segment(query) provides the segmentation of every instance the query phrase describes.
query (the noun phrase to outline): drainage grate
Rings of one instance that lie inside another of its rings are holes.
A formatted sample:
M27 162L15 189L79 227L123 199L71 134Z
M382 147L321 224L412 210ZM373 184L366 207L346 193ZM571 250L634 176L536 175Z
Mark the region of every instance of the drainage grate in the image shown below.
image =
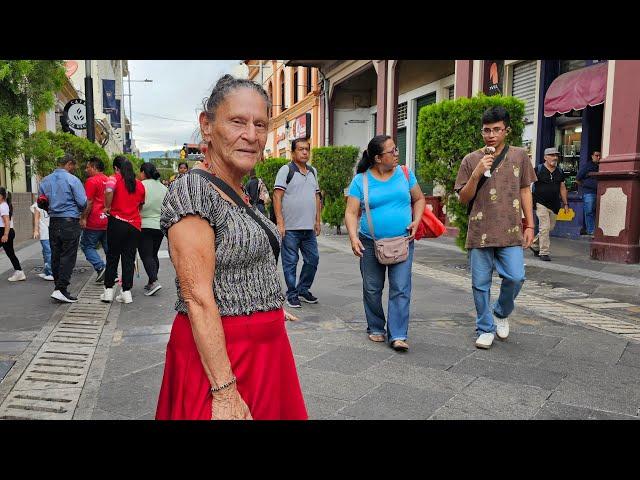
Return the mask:
M80 292L78 302L69 306L66 313L54 328L0 407L0 419L72 419L79 399L111 305L99 302L99 295L103 290L101 285L95 285L92 278Z

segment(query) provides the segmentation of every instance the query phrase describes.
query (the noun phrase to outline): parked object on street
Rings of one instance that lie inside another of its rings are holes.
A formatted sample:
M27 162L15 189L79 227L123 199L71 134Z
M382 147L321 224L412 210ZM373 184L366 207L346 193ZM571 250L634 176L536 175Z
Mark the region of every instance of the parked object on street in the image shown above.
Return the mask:
M140 214L140 210L145 200L145 188L142 183L136 179L131 162L123 156L116 156L113 163L115 173L106 183L104 212L109 215L107 231L107 239L109 246L107 256L106 271L104 277L104 292L101 299L106 302L113 298L113 288L115 284L118 263L122 262L122 290L116 300L128 303L132 301L130 291L133 285L134 268L136 252L139 241L142 222Z
M546 148L544 154L545 163L540 165L537 170L537 180L533 185L533 203L539 222L539 231L530 247L534 254L544 261L550 261L550 233L554 228L557 216L562 206L565 214L569 214L568 197L564 172L558 167L559 151L555 148Z
M363 299L369 339L375 342L382 342L387 336L390 346L398 351L407 351L411 290L411 274L415 236L423 217L426 202L413 172L404 173L402 168L398 168L398 150L392 138L385 135L378 135L370 141L357 167L357 173L349 187L345 220L354 254L360 258L360 267L363 283ZM388 314L386 321L382 304L382 294L387 270L390 284ZM402 257L388 259L385 250L392 250L395 243L403 245Z
M140 166L140 178L145 188L145 202L141 211L142 225L141 234L138 251L149 280L144 288L146 296L153 295L163 287L158 282L158 273L160 264L158 254L164 236L160 228L160 218L162 203L168 190L160 181L160 174L153 163L145 162Z
M317 173L308 163L310 159L310 141L305 138L297 138L291 142L292 162L280 168L276 177L273 196L273 204L276 221L282 240L282 267L287 288L286 297L286 305L292 308L301 308L301 300L307 303L317 303L318 299L310 292L319 264L319 254L316 237L321 234L321 199ZM297 279L297 266L300 252L304 263Z
M241 80L225 74L216 84L199 118L202 135L208 146L202 165L172 182L163 204L160 225L167 237L171 259L176 270L177 311L168 345L163 379L155 419L307 419L307 414L285 325L282 291L277 271L277 257L280 247L277 227L248 203L241 188L241 180L255 165L264 149L269 121L270 101L264 89L250 80Z
M0 247L4 249L7 256L10 260L15 271L7 280L13 282L26 280L26 276L22 270L22 268L14 250L14 246L15 232L13 226L13 207L11 203L11 193L7 191L5 187L0 187Z
M474 300L477 314L476 323L476 348L491 348L495 332L503 340L509 335L508 317L514 309L514 302L525 280L523 248L528 248L533 240L533 201L530 185L537 179L525 149L507 145L505 141L510 130L508 113L504 107L497 106L487 109L482 116L482 135L486 145L495 148L495 154L485 154L482 148L466 155L461 164L455 184L455 190L459 195L461 203L469 205L469 219L466 246L469 252ZM500 295L497 301L490 305L490 291L494 267L502 278ZM492 171L491 177L484 176L484 171ZM497 328L494 315L501 320ZM524 225L522 219L523 211L525 218Z
M55 289L51 297L65 303L73 303L77 301L77 297L73 296L67 289L76 263L78 246L81 232L80 217L87 204L87 198L81 181L74 174L76 167L76 161L72 154L66 153L63 157L59 157L55 171L43 179L39 187L38 193L40 197L45 196L48 200L48 209L50 218L49 231L49 238L51 249L51 264L55 285Z
M37 202L30 206L30 210L34 215L33 238L39 240L41 245L44 264L43 272L37 275L47 281L53 281L54 279L51 268L51 251L49 239L49 225L50 221L48 212L39 207Z
M80 242L80 246L87 261L91 263L96 273L96 283L102 283L107 268L105 263L97 252L97 246L100 242L106 256L108 252L107 231L108 217L104 211L104 202L106 185L109 178L103 173L105 168L103 161L97 157L91 157L88 161L85 170L87 177L85 184L85 190L87 197L87 205L80 219L80 225L83 230Z

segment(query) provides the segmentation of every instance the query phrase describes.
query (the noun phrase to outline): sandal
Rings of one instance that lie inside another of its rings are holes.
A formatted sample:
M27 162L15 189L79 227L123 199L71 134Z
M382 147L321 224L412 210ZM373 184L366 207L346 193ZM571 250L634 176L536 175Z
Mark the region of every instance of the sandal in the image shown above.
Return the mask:
M371 341L379 343L385 341L385 339L384 335L380 334L369 334L368 337Z
M408 344L403 340L396 340L391 343L391 347L396 351L401 352L406 352L410 349L409 348Z

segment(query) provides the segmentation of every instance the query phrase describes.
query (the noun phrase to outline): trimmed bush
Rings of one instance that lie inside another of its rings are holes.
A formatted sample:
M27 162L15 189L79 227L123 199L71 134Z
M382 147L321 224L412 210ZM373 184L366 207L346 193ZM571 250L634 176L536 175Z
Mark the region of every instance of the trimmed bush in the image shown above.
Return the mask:
M346 204L344 197L344 189L347 188L353 176L354 167L359 154L359 148L354 146L330 146L312 149L312 165L317 169L319 185L323 195L323 202L322 221L337 228L337 233L340 234L340 227L343 223Z
M462 160L467 154L484 146L480 131L482 127L481 120L483 112L489 107L502 106L510 113L511 131L505 142L511 145L521 146L524 127L524 102L514 97L491 96L479 95L470 99L462 97L455 100L447 100L423 107L419 112L418 129L417 170L421 178L443 185L446 192L445 202L449 219L460 231L455 243L463 250L466 240L468 221L465 205L460 203L454 191L455 180Z

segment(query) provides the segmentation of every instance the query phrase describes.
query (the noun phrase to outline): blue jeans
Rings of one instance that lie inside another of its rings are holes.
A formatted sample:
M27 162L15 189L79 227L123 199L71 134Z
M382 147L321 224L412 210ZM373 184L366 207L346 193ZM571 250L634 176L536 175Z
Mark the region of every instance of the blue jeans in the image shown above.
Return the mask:
M477 314L476 323L476 331L478 335L485 333L493 333L496 329L493 318L493 313L499 318L506 318L511 314L514 308L514 302L525 280L523 246L513 246L511 247L498 247L476 248L470 249L470 258L473 294ZM494 266L502 280L498 301L490 305L490 291Z
M48 239L46 240L40 240L41 245L42 249L42 253L44 262L44 268L43 273L46 275L52 275L51 262L51 252L50 243Z
M410 309L412 270L412 263L414 247L414 241L410 242L408 259L401 263L390 265L381 265L375 256L373 240L360 235L360 239L365 249L360 262L360 269L363 281L363 299L365 314L367 322L367 333L386 335L385 322L388 332L388 341L407 340ZM386 323L382 302L382 296L385 280L385 273L388 268L389 286L388 320Z
M287 289L286 295L288 300L296 298L301 294L303 295L308 293L315 277L319 261L319 256L316 236L314 230L286 230L284 238L282 242L281 251L283 271ZM298 282L296 285L297 267L299 257L298 252L300 249L303 259L303 264Z
M100 242L106 255L108 253L107 238L107 230L98 230L84 229L80 241L80 246L86 258L92 265L95 271L97 272L105 268L105 263L97 252L96 249L98 242Z
M585 228L588 235L593 235L595 230L596 206L597 193L583 193L583 206L585 218Z

